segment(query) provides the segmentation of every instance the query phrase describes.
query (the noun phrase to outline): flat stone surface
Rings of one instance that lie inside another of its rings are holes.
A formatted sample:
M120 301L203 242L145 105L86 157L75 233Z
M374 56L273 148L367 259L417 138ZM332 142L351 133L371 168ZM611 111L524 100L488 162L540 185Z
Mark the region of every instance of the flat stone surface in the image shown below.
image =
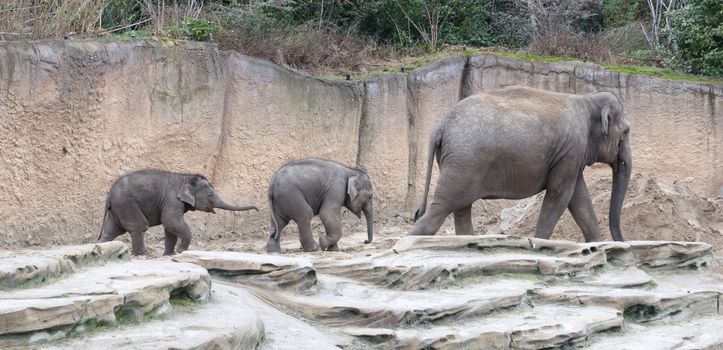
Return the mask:
M182 291L184 295L192 300L201 301L208 301L210 290L210 278L206 270L196 265L166 261L149 261L145 260L115 263L89 268L47 285L32 289L22 289L0 292L0 335L24 333L46 330L61 326L73 326L92 320L114 323L116 318L114 314L120 312L126 317L141 321L147 313L167 304L172 293Z
M250 305L248 296L236 293L233 288L221 285L214 285L210 302L193 306L186 310L176 310L158 319L140 324L126 325L117 330L101 329L44 347L46 349L66 349L70 350L83 349L190 349L198 350L213 349L255 349L264 340L265 326L258 314Z
M491 252L486 254L464 251L418 250L410 250L396 254L387 254L335 262L326 261L322 264L316 264L317 269L329 273L333 273L358 279L391 288L404 289L423 289L448 284L463 276L515 273L549 275L564 275L590 269L607 264L603 253L596 253L577 258L555 257L529 252Z
M199 265L209 270L212 274L227 278L240 283L251 284L270 289L292 290L298 292L305 292L315 289L317 282L316 273L310 260L303 258L286 257L277 255L265 255L235 252L201 251L187 251L174 257L174 261L191 263Z
M723 317L717 316L696 319L695 321L641 325L637 324L629 324L622 333L593 337L586 348L592 350L606 350L610 349L627 350L653 349L660 350L710 350L723 348Z
M49 250L36 251L32 250L18 252L6 251L0 251L0 290L12 288L35 281L38 285L49 279L74 272L80 267L104 263L110 261L126 261L130 259L130 252L126 245L121 242L114 242L103 243L74 246L66 246Z
M626 317L630 317L633 322L645 322L673 316L677 318L688 318L717 312L720 293L716 291L654 290L627 288L606 288L590 286L582 286L572 287L564 286L558 287L541 288L535 292L537 296L536 303L556 303L563 302L573 305L596 305L609 307L625 312Z
M348 279L325 275L320 275L320 291L310 296L281 295L276 294L275 300L314 319L336 327L360 326L369 327L391 327L436 322L441 320L460 319L516 306L522 303L523 299L534 286L534 282L527 280L501 280L488 283L471 285L461 288L425 291L405 291L387 290Z
M625 243L630 245L634 251L636 259L638 265L649 267L661 267L665 266L672 267L690 267L709 266L712 262L712 246L706 243L698 242L677 242L655 241L630 241Z
M313 320L305 320L289 315L290 311L282 308L283 312L279 310L280 305L274 300L267 300L254 294L237 284L224 281L214 280L214 290L223 286L236 298L244 300L259 316L265 326L265 337L258 349L265 350L289 349L340 350L342 345L344 349L363 349L363 345L355 343L355 339L337 332L333 329L316 324L312 325Z
M654 282L653 278L646 272L633 266L622 267L624 268L609 267L601 271L577 274L571 281L580 284L591 286L618 288L643 287Z
M496 249L523 249L557 256L576 257L586 256L597 251L607 252L611 259L615 259L622 265L628 265L633 261L640 265L651 267L659 267L663 266L682 267L693 265L710 264L712 248L709 244L700 242L639 241L580 243L569 241L547 240L530 237L513 236L497 234L475 236L405 236L398 240L392 249L397 252L421 249L433 250Z
M469 348L474 349L535 349L557 347L571 342L580 341L592 334L622 326L623 320L622 313L614 309L599 307L565 307L546 305L527 310L492 316L465 322L457 322L448 326L438 326L425 329L407 329L389 330L354 328L348 329L347 333L364 339L383 341L375 345L381 348L420 349L422 348L451 349Z
M606 242L582 243L500 235L403 237L388 250L300 253L296 257L248 253L188 251L169 260L141 260L100 264L109 260L127 259L127 248L115 256L112 249L70 247L29 254L7 253L0 266L26 267L44 259L62 262L54 265L48 262L47 274L34 277L29 269L20 288L0 291L0 348L23 348L48 345L58 349L95 348L143 349L169 348L186 349L300 349L431 348L538 349L594 346L598 341L613 349L632 344L644 349L649 343L662 348L720 348L720 337L708 334L719 328L696 323L703 319L718 327L720 298L723 293L723 275L706 244L681 242ZM706 330L700 333L673 327L678 323ZM199 302L168 302L171 294ZM24 270L10 270L3 276L23 276ZM213 296L209 300L210 275L214 276Z
M527 237L496 234L491 235L469 236L402 236L395 244L392 249L397 252L401 252L418 249L441 250L457 250L469 248L469 249L502 248L520 249L531 250L530 239Z

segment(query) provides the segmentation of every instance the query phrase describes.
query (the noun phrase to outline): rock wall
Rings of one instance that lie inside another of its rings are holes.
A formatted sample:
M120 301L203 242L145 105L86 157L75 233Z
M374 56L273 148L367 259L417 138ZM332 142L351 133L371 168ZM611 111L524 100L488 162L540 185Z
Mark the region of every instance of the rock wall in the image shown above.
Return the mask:
M223 51L201 43L138 40L117 42L78 41L0 42L0 247L85 242L96 240L100 228L104 195L117 175L145 167L207 174L223 197L238 204L255 203L262 208L261 213L189 213L187 217L196 237L210 238L241 233L261 232L267 228L266 187L273 172L285 162L304 157L321 157L367 168L375 184L377 217L410 216L422 195L427 152L427 137L436 120L459 99L477 92L518 83L560 92L583 93L605 90L619 94L633 126L632 136L636 173L655 175L659 180L684 182L703 195L713 195L723 187L723 87L665 80L610 71L597 65L578 62L528 62L488 54L449 57L406 74L389 75L362 81L331 81L308 77L263 61Z

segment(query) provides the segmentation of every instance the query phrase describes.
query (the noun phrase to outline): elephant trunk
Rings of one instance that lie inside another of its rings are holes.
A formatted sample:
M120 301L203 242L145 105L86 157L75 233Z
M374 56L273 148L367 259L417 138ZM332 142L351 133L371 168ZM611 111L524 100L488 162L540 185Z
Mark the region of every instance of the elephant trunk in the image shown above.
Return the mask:
M371 243L373 239L373 208L372 199L370 198L364 205L362 209L365 215L367 226L367 230L368 238L363 242L367 244Z
M631 175L632 163L632 159L630 147L628 139L624 139L620 144L617 160L612 164L613 172L613 182L609 213L609 225L612 236L615 241L624 241L620 225L620 221L621 211Z
M254 210L258 211L258 208L255 206L235 206L227 203L219 198L213 206L215 208L234 211L241 211Z

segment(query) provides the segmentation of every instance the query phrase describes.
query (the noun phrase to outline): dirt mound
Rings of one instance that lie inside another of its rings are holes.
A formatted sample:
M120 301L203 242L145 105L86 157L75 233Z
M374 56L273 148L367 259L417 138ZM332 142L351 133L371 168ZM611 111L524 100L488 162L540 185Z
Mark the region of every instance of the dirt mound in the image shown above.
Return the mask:
M703 241L711 244L718 248L723 246L723 198L705 198L696 194L683 184L675 183L669 185L659 182L655 177L636 174L631 181L623 208L621 222L624 235L627 240L654 240ZM490 233L503 233L517 235L533 235L544 192L527 199L507 203L513 205L497 209L498 205L487 205L476 218L475 226L478 231ZM611 240L608 226L608 213L611 182L610 178L598 177L589 182L590 191L604 240ZM556 227L552 238L579 241L583 240L582 234L569 213L565 212Z

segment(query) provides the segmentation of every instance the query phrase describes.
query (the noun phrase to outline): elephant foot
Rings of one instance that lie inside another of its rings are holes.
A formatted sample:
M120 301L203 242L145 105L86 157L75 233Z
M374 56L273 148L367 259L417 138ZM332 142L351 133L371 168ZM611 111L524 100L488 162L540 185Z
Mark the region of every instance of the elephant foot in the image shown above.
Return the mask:
M327 251L339 251L338 247L337 242L330 240L327 236L322 234L319 238L319 243L322 250Z
M138 249L136 250L132 250L132 255L135 256L146 256L147 254L147 250L145 249Z
M302 242L302 248L304 252L312 252L319 251L320 247L320 246L315 243L304 245Z
M267 253L280 253L281 251L280 243L272 238L271 238L267 241L266 248Z
M424 232L426 231L411 229L413 230L408 233L407 232L407 236L431 236L435 235L436 232Z
M176 255L176 252L174 251L170 251L172 252L164 252L164 254L162 255L167 256L171 256Z

